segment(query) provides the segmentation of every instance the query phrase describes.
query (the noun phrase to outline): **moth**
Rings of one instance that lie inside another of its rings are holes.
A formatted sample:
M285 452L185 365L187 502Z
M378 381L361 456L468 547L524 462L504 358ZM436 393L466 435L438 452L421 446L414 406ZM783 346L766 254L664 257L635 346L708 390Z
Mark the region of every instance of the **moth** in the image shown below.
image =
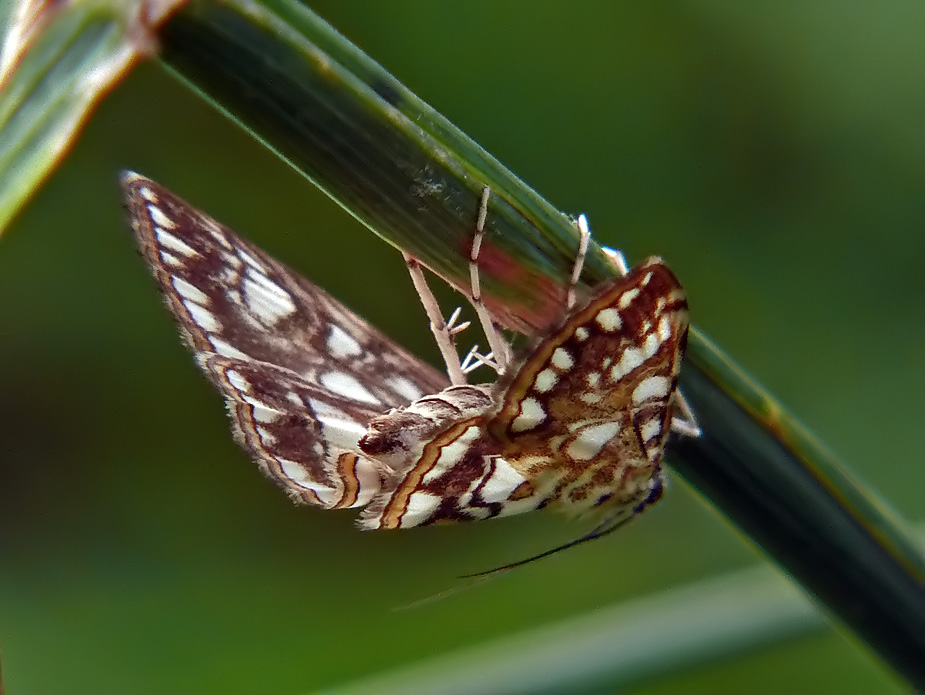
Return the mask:
M599 525L570 545L606 534L659 499L665 486L661 464L670 430L697 436L696 421L678 398L677 383L687 335L687 302L681 284L659 259L653 258L607 282L579 302L575 292L589 236L584 216L578 219L581 241L561 322L516 359L481 302L478 259L488 207L488 188L483 194L470 255L471 299L492 349L484 356L474 348L461 363L455 348L458 312L444 322L415 259L405 256L448 368L446 376L412 355L307 280L150 179L126 171L122 183L138 246L199 366L226 399L235 437L264 473L297 502L327 508L362 508L358 525L364 529L406 528L434 523L489 519L548 507L572 514L597 516ZM468 371L484 363L499 372L491 385L466 384Z

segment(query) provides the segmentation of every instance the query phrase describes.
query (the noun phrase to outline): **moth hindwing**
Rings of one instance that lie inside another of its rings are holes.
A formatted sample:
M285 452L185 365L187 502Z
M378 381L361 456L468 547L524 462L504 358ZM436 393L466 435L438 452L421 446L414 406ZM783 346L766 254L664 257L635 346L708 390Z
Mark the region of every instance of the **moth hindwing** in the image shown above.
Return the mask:
M539 338L533 350L511 363L496 334L492 339L496 359L481 358L503 372L492 386L457 383L468 369L450 369L454 383L386 338L317 287L154 182L127 172L122 181L138 244L201 368L227 399L236 437L264 472L297 501L329 508L363 506L361 528L403 528L431 523L482 519L550 507L573 513L601 510L607 529L657 499L662 489L661 462L671 423L679 370L687 333L687 305L682 288L669 269L656 258L599 287L583 304L565 311L560 327ZM451 324L435 328L447 347L459 329ZM477 232L481 234L487 208L486 192ZM478 237L471 260L477 272Z

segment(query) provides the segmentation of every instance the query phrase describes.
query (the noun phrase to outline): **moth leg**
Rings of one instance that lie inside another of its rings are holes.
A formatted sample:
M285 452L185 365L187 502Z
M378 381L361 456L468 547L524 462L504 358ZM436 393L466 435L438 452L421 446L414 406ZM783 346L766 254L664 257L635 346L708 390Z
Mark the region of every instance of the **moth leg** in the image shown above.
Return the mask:
M671 430L680 435L698 438L702 433L692 409L679 388L676 393L676 398L674 406L674 411L672 415Z
M471 348L462 362L462 369L464 374L468 374L481 366L486 366L498 372L499 368L497 364L493 359L493 353L489 352L486 356L478 352L479 346L476 344Z
M445 363L448 377L453 385L467 385L466 369L460 361L455 340L456 335L469 326L469 321L457 325L460 312L459 307L452 313L448 320L444 320L438 303L426 281L419 260L404 252L402 253L414 286L429 320L431 330L438 348Z
M624 255L621 251L615 250L605 246L601 246L602 249L608 257L611 263L620 276L625 277L629 272L629 267Z
M484 229L487 217L490 194L490 187L484 186L482 193L476 226L470 251L469 261L471 301L490 347L494 365L488 362L489 366L497 365L496 371L500 374L507 370L511 360L510 347L492 319L488 310L482 300L478 262L482 242L484 238Z
M582 271L588 248L591 235L585 214L581 214L578 218L577 225L580 234L578 251L574 263L567 294L566 308L569 312L573 309L576 303L576 288Z

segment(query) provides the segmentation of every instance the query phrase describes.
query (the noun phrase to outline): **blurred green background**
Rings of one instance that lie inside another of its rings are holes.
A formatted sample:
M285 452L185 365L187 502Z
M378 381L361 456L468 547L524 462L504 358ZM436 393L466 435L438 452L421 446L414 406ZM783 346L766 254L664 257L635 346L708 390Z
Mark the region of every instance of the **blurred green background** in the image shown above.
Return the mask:
M13 693L292 693L305 692L764 561L737 532L676 480L664 503L622 532L414 610L391 610L454 586L458 575L504 564L570 539L585 528L543 513L482 524L375 534L356 531L351 513L294 508L232 442L220 399L193 366L133 246L117 187L118 170L129 167L151 176L298 269L380 328L435 364L438 358L399 256L153 62L140 67L103 103L66 162L1 242L0 271L0 644L7 687ZM925 257L925 6L918 2L632 3L589 2L343 3L313 2L313 8L563 210L588 213L598 241L624 250L632 262L655 252L667 258L689 290L693 319L902 514L922 521L925 480L920 440L925 387L922 262ZM648 693L779 692L904 693L908 690L851 638L832 630L666 676L633 690Z

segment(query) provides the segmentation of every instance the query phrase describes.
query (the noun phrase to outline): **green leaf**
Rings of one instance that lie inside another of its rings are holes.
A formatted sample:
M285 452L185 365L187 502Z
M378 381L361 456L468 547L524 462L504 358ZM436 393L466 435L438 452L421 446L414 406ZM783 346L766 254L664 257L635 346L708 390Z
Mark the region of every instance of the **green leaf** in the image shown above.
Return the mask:
M149 32L178 4L167 0L142 4L100 0L9 4L9 13L3 26L3 54L0 66L0 182L0 235L60 162L79 134L82 126L98 102L141 56L154 52L154 42Z

